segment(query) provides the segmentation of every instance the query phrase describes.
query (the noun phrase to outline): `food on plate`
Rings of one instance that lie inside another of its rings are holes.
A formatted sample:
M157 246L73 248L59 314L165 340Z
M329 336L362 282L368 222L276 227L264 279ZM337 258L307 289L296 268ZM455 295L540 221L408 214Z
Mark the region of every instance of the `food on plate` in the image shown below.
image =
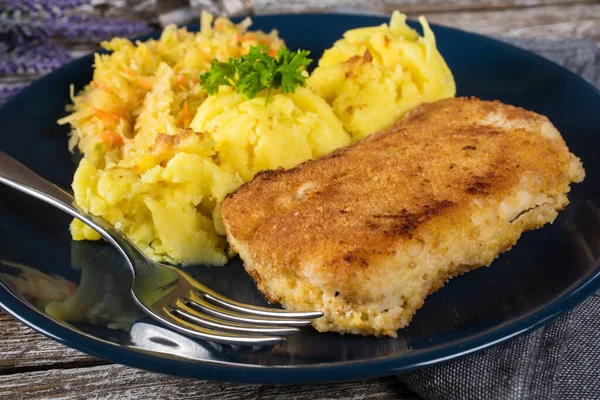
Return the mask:
M264 169L293 166L308 159L321 156L350 142L350 138L327 104L310 90L299 87L292 93L284 93L278 88L257 93L251 100L229 87L223 87L199 106L190 128L172 133L155 133L151 143L137 135L124 145L124 149L132 154L106 169L98 168L85 157L76 172L73 187L78 204L85 209L108 220L121 230L141 248L155 259L184 264L206 263L216 265L226 264L228 257L228 247L221 224L218 205L226 195ZM73 224L72 230L74 238L87 238L87 227L76 220Z
M319 65L310 76L307 84L329 103L349 133L357 139L389 127L407 112L419 104L455 96L456 89L453 76L436 46L435 36L424 17L419 18L424 34L423 38L406 24L406 16L396 11L392 15L390 23L375 27L358 28L345 32L343 39L337 41L330 49L326 50L319 61Z
M197 132L204 132L214 140L221 167L236 171L244 182L251 180L256 173L262 170L275 169L279 167L290 168L306 160L319 157L350 143L351 139L325 101L306 88L297 88L294 93L287 94L276 91L270 94L269 105L265 108L266 93L248 100L242 95L230 89L222 88L217 95L209 97L198 110L190 128Z
M420 105L388 130L380 132L314 161L308 161L292 169L261 172L226 198L220 207L229 242L241 257L248 272L268 299L292 310L320 309L326 314L312 324L320 331L395 336L398 329L407 326L428 295L441 287L452 277L489 264L500 254L513 246L524 231L538 228L556 218L558 212L568 204L567 194L571 183L582 181L585 174L580 160L569 151L560 134L546 117L517 107L470 98L456 98Z
M224 264L227 258L224 252L227 243L216 231L212 219L215 202L224 198L227 193L242 183L235 173L218 165L213 157L214 150L209 138L189 130L184 130L175 135L160 134L144 160L145 167L124 167L117 165L104 169L98 168L86 158L82 159L75 173L73 185L74 194L79 206L89 212L103 217L120 230L153 259L184 263L203 262L214 264ZM97 239L96 232L74 219L71 226L71 232L74 240Z
M305 69L310 62L308 51L289 51L276 32L248 31L251 21L247 19L238 24L203 13L200 32L196 33L170 26L163 31L159 39L133 43L125 39L117 38L102 44L111 54L96 54L93 81L73 97L72 113L58 122L72 125L70 148L79 150L84 156L77 169L72 185L77 203L85 211L104 217L153 259L173 263L222 265L234 254L227 243L220 215L220 203L227 195L262 170L293 167L304 161L320 157L352 142L353 138L316 87L327 72L320 71L312 89L305 85L308 75ZM402 104L417 104L430 98L420 94L414 98L409 81L423 88L433 86L437 70L429 66L440 62L430 31L420 40L405 24L402 16L395 13L390 28L369 28L365 31L375 40L381 29L388 31L392 46L383 53L375 53L377 71L394 77L403 76ZM78 220L70 225L74 240L98 240L101 236ZM363 48L357 44L343 47L348 59L355 60L353 51ZM414 53L409 64L389 52ZM351 80L364 73L366 79L372 79L368 68L357 68ZM402 71L420 71L417 81ZM376 114L367 123L378 125ZM397 118L394 112L385 118Z
M195 33L169 25L162 33L160 39L133 43L125 39L117 38L102 45L113 53L95 56L94 80L73 98L72 113L58 122L72 125L70 148L76 147L84 155L74 176L73 189L78 204L86 211L102 216L123 232L154 259L179 263L199 263L222 264L226 262L226 239L217 233L212 217L215 206L229 192L243 182L236 172L219 165L213 139L203 133L190 131L189 126L196 112L208 95L200 85L199 74L208 70L215 58L225 60L246 54L255 45L263 46L268 54L276 54L283 45L276 32L266 33L247 30L251 22L247 19L236 25L224 17L214 20L210 14L202 13L201 32ZM100 239L99 234L75 219L70 227L74 239Z
M269 34L259 31L249 31L250 19L246 19L237 25L225 18L220 17L213 21L213 16L207 13L201 13L201 31L196 33L170 25L163 30L159 39L133 42L123 38L116 38L101 44L110 54L95 54L93 80L76 96L72 95L73 104L70 108L72 113L59 121L60 125L69 123L71 127L70 149L76 148L98 168L114 164L140 150L140 146L145 150L154 143L155 136L161 133L173 135L181 128L187 128L197 109L208 95L199 85L199 74L209 69L213 59L225 60L246 54L252 46L267 45L269 54L274 55L284 44L274 29Z
M249 181L258 171L280 167L290 168L306 160L319 157L350 143L350 138L328 104L310 90L303 87L305 68L310 62L305 51L292 52L281 48L277 57L270 57L259 48L251 48L249 56L214 64L210 71L201 77L203 86L211 95L199 108L190 126L194 131L207 133L216 142L215 151L219 154L220 165L237 171L244 181Z

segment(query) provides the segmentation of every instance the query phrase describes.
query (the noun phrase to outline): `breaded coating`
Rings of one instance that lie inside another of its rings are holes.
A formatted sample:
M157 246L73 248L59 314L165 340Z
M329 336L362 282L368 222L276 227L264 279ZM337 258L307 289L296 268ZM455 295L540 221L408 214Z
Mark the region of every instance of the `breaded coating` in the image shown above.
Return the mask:
M556 218L557 212L568 204L569 184L583 180L585 174L579 158L570 153L560 134L546 117L512 106L470 98L455 98L422 105L411 112L391 128L315 161L309 161L289 170L265 171L227 197L222 204L222 214L229 242L244 262L245 267L269 301L278 302L292 310L323 310L325 315L313 323L317 330L359 334L396 336L397 329L407 326L428 295L441 287L453 277L490 263L501 253L511 248L524 231L538 228Z

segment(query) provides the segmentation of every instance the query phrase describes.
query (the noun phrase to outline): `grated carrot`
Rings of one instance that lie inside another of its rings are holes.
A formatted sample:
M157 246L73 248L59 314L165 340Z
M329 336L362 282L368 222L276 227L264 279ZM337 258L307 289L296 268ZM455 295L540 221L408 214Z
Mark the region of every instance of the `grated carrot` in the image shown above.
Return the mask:
M148 90L152 89L153 85L148 79L141 78L137 80L137 82L138 86L144 89Z
M108 123L111 123L116 124L120 121L120 116L114 113L108 112L97 108L93 108L93 113L99 118Z
M273 48L269 48L267 54L272 57L275 57L278 53L278 51Z
M261 39L259 42L260 44L265 45L269 45L270 43L271 42L267 39Z
M105 84L100 82L94 81L92 81L91 84L93 88L104 90L112 93L111 89Z
M186 82L185 76L183 74L179 74L176 80L176 84L179 86L183 86Z
M111 144L119 146L123 144L123 140L122 136L112 131L103 131L100 135L100 137L103 143Z
M238 33L237 32L234 36L237 42L241 42L244 41L244 37L240 34Z

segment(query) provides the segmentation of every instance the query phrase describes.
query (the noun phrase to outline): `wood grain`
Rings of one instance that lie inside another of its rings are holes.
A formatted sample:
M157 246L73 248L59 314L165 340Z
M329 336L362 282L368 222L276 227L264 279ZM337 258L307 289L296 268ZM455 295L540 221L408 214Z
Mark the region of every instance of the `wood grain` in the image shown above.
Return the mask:
M0 311L0 398L61 398L65 399L88 398L142 398L147 399L170 398L184 399L189 398L225 400L243 398L275 399L288 396L298 400L328 398L353 399L416 399L400 381L393 377L367 381L322 385L258 385L213 382L170 376L114 364L80 352L46 338Z
M337 1L333 0L315 0L305 1L297 0L282 2L271 0L254 0L254 7L257 14L295 12L306 10L306 4L310 3L316 5L310 10L327 11L354 12L364 10L388 13L397 8L413 17L423 14L429 21L481 34L495 34L526 38L565 39L588 39L600 44L600 1L587 2L571 1L559 4L552 0L518 0L514 1L492 0L486 1L464 0L454 0L447 3L458 9L462 7L472 11L462 11L448 12L437 7L441 2L434 0L420 2L419 0L406 0L402 1L390 0L367 2L356 0Z
M34 369L47 369L77 366L78 367L93 365L106 364L106 362L73 349L45 337L19 322L4 312L0 312L0 375L22 372Z
M593 4L578 4L566 6L549 6L521 9L514 9L498 11L442 13L433 13L425 14L429 21L470 31L485 34L496 34L517 37L555 39L573 38L593 40L600 45L600 1Z
M150 23L155 23L157 20L157 2L162 0L97 0L89 3L93 4L93 13L99 15L107 17L137 20L144 20Z
M391 377L377 380L332 384L306 385L272 385L221 383L169 376L116 365L103 365L94 367L41 371L5 376L0 380L0 398L58 398L65 399L92 398L115 399L119 398L206 399L232 400L241 399L272 399L291 398L300 400L334 398L339 399L415 399L415 396L408 396L406 388L397 378Z
M406 13L442 12L448 12L472 10L489 10L525 8L555 4L594 3L589 0L381 0L375 1L353 0L289 0L285 1L273 0L252 0L256 14L292 12L304 12L308 10L323 12L330 12L350 10L368 10L372 12L388 13L396 9L401 10ZM238 10L242 8L238 5L242 0L224 0L224 4L227 9ZM192 3L205 3L207 0L193 0Z

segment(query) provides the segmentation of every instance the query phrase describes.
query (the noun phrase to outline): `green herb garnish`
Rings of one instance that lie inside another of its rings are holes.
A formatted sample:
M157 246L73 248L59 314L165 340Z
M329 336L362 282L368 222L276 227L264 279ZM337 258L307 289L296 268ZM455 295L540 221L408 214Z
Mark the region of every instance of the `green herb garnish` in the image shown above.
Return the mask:
M234 59L230 58L226 63L213 59L211 69L207 72L200 75L200 83L203 89L210 95L216 94L220 85L231 86L248 99L254 98L258 92L264 89L268 89L266 100L267 105L272 89L281 87L284 93L293 93L298 86L304 87L306 79L303 73L312 60L307 57L310 53L306 50L290 51L285 48L280 48L277 55L273 57L267 54L268 46L252 46L247 55Z

